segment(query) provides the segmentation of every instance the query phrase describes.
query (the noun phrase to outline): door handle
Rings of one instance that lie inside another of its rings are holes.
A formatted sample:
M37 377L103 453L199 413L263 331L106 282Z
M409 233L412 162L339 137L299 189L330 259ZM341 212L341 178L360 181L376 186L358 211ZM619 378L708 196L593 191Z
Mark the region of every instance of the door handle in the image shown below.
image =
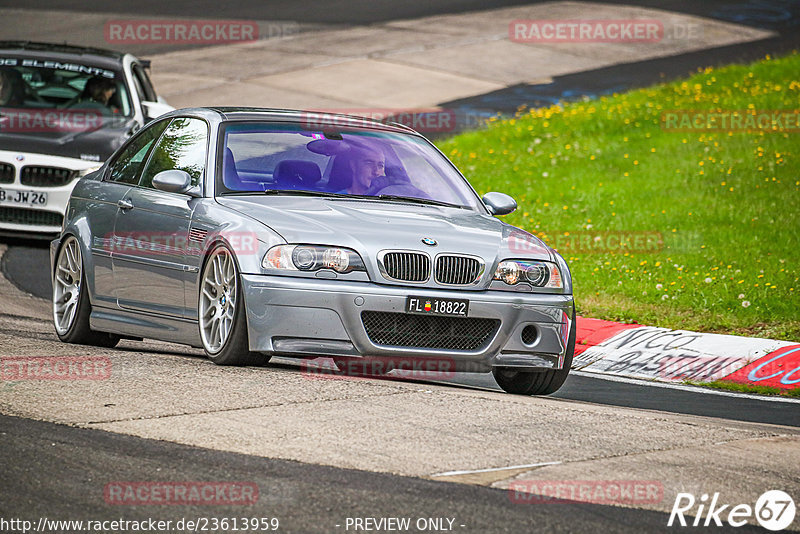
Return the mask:
M133 208L134 207L133 203L129 200L127 199L120 199L117 203L118 207L124 211L124 210L128 210Z

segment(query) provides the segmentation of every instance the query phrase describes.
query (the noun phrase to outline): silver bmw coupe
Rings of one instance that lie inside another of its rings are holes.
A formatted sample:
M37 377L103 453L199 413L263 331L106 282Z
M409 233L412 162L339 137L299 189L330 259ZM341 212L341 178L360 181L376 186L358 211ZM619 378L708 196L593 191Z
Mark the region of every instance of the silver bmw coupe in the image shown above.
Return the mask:
M569 372L575 344L575 315L570 272L563 258L536 237L495 218L515 210L515 200L499 192L480 197L449 160L421 135L406 127L341 115L321 115L298 111L237 108L179 109L148 124L116 151L99 170L82 178L72 193L60 236L51 243L54 325L61 341L112 347L121 339L149 338L201 347L219 365L259 365L276 355L308 359L331 358L341 370L356 362L370 362L370 374L387 373L412 361L423 369L492 373L503 390L519 394L551 394L561 387Z

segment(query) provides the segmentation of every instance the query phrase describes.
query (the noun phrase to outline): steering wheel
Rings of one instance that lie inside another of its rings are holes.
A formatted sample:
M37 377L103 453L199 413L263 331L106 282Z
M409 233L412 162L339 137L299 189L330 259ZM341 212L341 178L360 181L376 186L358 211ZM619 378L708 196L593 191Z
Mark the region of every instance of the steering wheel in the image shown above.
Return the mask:
M396 183L392 184L389 184L373 193L375 196L384 195L392 195L413 197L423 199L430 200L430 197L423 191L409 183Z

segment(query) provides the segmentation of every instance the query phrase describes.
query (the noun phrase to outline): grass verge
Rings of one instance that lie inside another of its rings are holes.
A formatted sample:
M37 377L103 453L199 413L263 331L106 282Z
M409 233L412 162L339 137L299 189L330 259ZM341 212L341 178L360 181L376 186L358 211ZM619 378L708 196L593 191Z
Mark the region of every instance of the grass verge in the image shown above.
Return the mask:
M437 144L457 164L479 193L501 191L516 197L520 208L504 220L536 234L562 253L570 264L580 314L597 318L630 321L665 327L800 340L800 137L799 128L784 130L715 131L693 128L675 128L663 121L668 111L797 110L800 96L800 53L717 69L708 68L687 79L607 97L534 110L521 110L514 118L492 121L485 130L465 133Z

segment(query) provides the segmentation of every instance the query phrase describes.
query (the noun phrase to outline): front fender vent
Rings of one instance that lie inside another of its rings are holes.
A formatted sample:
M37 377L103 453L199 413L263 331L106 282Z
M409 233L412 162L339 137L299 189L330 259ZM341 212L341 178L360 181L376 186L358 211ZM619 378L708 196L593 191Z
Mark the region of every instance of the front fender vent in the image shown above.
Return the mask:
M189 241L194 242L203 243L207 237L209 231L202 229L194 228L189 231Z

